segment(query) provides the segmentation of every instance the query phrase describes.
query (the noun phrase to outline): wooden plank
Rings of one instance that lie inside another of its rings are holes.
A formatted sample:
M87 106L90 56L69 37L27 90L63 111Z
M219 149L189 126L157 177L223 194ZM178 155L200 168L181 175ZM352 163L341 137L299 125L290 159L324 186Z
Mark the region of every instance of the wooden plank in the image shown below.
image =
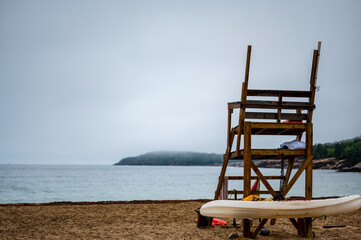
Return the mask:
M271 156L280 156L283 154L286 156L298 156L305 155L305 150L301 149L292 150L290 149L252 149L251 153L252 155Z
M308 165L306 166L305 183L305 194L306 200L311 200L312 198L312 179L313 161L310 161ZM312 139L313 139L312 123L308 123L306 126L306 158L314 159L313 158L313 143Z
M232 134L231 133L231 122L233 110L232 109L228 109L228 117L227 132L227 152L231 151L228 149L231 149L231 141L230 139Z
M284 190L286 185L287 185L291 175L293 167L295 160L295 158L293 157L288 159L288 164L286 172L285 177L282 188L283 188L283 192ZM286 197L285 195L282 197Z
M235 102L229 102L228 105L228 109L234 109L242 107L241 106L241 102L239 101Z
M221 192L220 196L221 195L220 199L223 200L227 200L228 198L228 178L226 175L223 180L222 189L221 187Z
M243 185L243 189L244 193L243 194L243 198L244 198L250 195L251 185L251 165L252 161L251 156L251 134L250 123L245 123L244 146L244 172L243 177L244 175Z
M246 112L245 114L245 118L248 119L277 119L277 113L263 112ZM287 113L281 113L280 118L280 119L287 120L299 120L299 121L303 120L307 120L307 114L303 114Z
M312 237L312 218L304 218L305 222L305 237L310 238Z
M304 130L306 129L306 125L303 123L267 123L251 122L251 128L260 128L277 129L299 129Z
M319 61L321 50L321 45L322 45L321 41L318 41L318 46L317 50L318 52L317 61L317 65L315 71L315 77L314 84L316 87L317 81L318 71Z
M241 131L243 126L245 113L245 109L243 108L241 108L239 114L239 121L237 130L238 130L237 140L236 147L236 151L238 155L239 153L241 141ZM244 82L242 85L242 97L241 101L244 102L246 101L247 90L246 85Z
M281 121L281 110L283 109L279 108L278 107L277 114L277 123L280 123ZM282 103L282 97L281 93L278 97L278 103L281 107Z
M298 132L296 139L296 140L301 141L303 133L303 132L299 133ZM297 108L296 113L298 115L302 114L302 112L299 108L298 110ZM308 118L308 115L307 116Z
M247 238L251 237L251 230L250 232L251 224L251 220L247 219L243 219L242 221L243 229L243 237Z
M303 228L302 228L294 218L289 218L289 219L293 225L297 230L299 235L301 235L303 237L305 236Z
M245 79L242 85L241 102L241 106L242 104L244 105L247 99L248 82L249 76L249 72L251 56L251 52L252 48L251 45L248 45L247 54L246 66L245 73ZM243 107L241 107L239 114L239 120L238 127L239 125L238 131L239 131L237 136L236 151L239 155L240 146L241 142L241 130L243 126L245 113L245 108Z
M227 176L228 178L228 180L243 180L244 178L244 176ZM265 179L276 180L283 178L280 176L265 176L264 175ZM257 176L251 176L252 181L253 180L256 180L260 178Z
M220 192L222 187L223 181L225 174L228 163L229 157L228 159L228 155L224 155L224 158L222 167L220 175L218 182L218 183L215 193L214 200L218 200L219 196L220 196Z
M246 84L246 88L248 88L249 72L250 66L251 54L252 46L250 45L248 45L247 52L247 56L246 65L245 74L244 83Z
M309 99L309 104L314 104L315 94L316 87L316 83L318 68L318 62L319 54L318 50L314 50L313 60L311 73L310 82L310 89L311 95ZM307 122L311 123L312 121L313 112L311 108L308 112L308 117ZM319 46L320 48L320 45Z
M253 233L252 232L251 238L256 238L256 237L258 234L260 230L261 230L268 220L269 219L262 219L261 223L260 223Z
M295 183L305 169L308 164L312 161L312 158L310 157L308 157L301 166L295 174L291 180L287 185L285 188L284 193L284 195L285 197Z
M306 168L305 181L305 199L308 200L312 200L312 179L313 161L310 161ZM313 144L312 140L313 138L312 123L308 123L306 126L306 158L310 158L313 159L313 148L312 144ZM312 218L305 218L305 236L308 237L312 237Z
M280 149L253 149L252 148L251 153L253 159L264 160L271 159L276 157L280 157L283 153L286 156L294 156L296 157L305 156L305 150L301 149L300 150ZM240 160L244 159L244 151L242 148L239 153L238 155L237 152L231 152L229 158L232 160Z
M285 90L271 90L253 89L249 89L248 92L248 96L257 96L274 97L278 97L281 93L283 97L296 97L307 98L311 96L311 92L307 91L303 91Z
M312 103L312 105L308 102L291 102L285 101L281 103L283 104L278 104L278 101L272 101L252 100L247 100L245 104L245 108L255 108L274 109L298 109L311 110L315 109L315 107ZM241 106L243 105L242 103Z
M266 194L270 194L269 191L263 190L261 191L251 191L251 194L254 195ZM239 190L233 191L235 190L230 190L229 189L228 194L234 194L235 191L237 195L239 194L243 194L244 192L243 190Z
M251 166L251 167L256 174L260 179L263 184L272 196L274 197L276 196L276 192L274 191L272 187L265 178L258 168L254 163L253 161L250 162Z

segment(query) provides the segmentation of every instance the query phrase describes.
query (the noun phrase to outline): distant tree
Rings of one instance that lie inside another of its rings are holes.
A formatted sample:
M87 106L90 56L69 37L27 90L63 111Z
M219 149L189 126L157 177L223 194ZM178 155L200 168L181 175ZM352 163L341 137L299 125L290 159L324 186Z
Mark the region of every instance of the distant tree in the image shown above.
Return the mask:
M340 159L340 157L344 149L344 148L340 143L336 143L335 147L334 148L334 157L336 157L336 159Z
M317 159L327 158L328 156L328 151L327 147L323 144L317 144L314 148L314 158Z

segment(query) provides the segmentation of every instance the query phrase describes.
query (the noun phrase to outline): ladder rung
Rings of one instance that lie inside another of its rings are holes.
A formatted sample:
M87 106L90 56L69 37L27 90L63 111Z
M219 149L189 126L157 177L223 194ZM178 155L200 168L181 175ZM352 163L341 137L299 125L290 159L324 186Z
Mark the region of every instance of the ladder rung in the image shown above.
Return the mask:
M229 181L230 180L243 180L244 178L244 176L229 176L225 176L225 178L227 177ZM270 180L274 179L275 180L279 179L283 179L286 177L276 176L265 176L264 175L265 179L270 179ZM252 181L253 180L256 180L260 178L257 176L251 176Z

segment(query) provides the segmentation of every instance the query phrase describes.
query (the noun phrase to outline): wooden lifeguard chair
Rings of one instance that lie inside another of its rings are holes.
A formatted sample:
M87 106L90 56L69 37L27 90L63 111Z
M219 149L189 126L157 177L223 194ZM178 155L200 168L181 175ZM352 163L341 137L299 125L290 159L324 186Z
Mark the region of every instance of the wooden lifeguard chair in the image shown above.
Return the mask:
M274 199L284 199L302 173L306 170L305 177L305 200L312 200L312 190L313 130L312 117L315 107L314 103L316 86L318 63L321 46L321 42L319 42L318 47L313 53L312 67L310 81L310 86L309 90L302 91L284 90L268 90L248 89L248 84L251 54L252 47L248 46L245 74L245 79L242 85L241 101L228 103L227 147L214 199L227 199L228 195L234 193L237 200L237 194L243 194L243 198L253 194L268 194L272 195ZM303 133L305 133L305 149L255 149L251 147L251 140L253 135L271 135L275 136L284 135L294 136L297 140L301 140ZM287 168L286 173L279 176L264 176L253 160L263 161L269 159L282 159L282 162L287 161ZM308 237L312 236L312 219L307 218L303 219L290 219L300 235ZM225 176L227 166L230 160L244 160L243 176ZM253 233L250 231L251 223L249 219L243 219L243 237L255 237L263 226L268 221L264 218ZM243 180L243 190L239 191L227 191L228 180ZM251 179L259 179L266 189L265 191L251 191ZM304 158L303 162L291 179L292 170L296 158ZM231 120L234 109L239 109L239 118L238 125L233 127ZM268 180L273 180L277 179L281 181L281 185L278 191L272 188ZM256 176L251 176L251 170L253 170ZM235 151L233 144L235 139L236 140ZM243 146L241 144L243 138Z

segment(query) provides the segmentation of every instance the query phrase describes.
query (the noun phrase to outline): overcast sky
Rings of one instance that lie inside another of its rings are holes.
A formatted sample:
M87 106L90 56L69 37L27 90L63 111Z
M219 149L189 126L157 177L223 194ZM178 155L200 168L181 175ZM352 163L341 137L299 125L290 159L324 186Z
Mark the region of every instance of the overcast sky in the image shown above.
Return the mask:
M361 136L361 13L361 1L167 1L92 1L88 0L28 1L0 0L0 163L33 164L112 164L127 156L134 156L150 151L167 150L224 153L226 146L227 102L239 100L244 73L247 44L253 45L249 88L308 90L313 49L317 48L317 41L322 40L322 47L317 84L320 88L315 101L317 108L314 114L314 143L323 143ZM278 147L281 142L265 139L255 139L254 146Z

